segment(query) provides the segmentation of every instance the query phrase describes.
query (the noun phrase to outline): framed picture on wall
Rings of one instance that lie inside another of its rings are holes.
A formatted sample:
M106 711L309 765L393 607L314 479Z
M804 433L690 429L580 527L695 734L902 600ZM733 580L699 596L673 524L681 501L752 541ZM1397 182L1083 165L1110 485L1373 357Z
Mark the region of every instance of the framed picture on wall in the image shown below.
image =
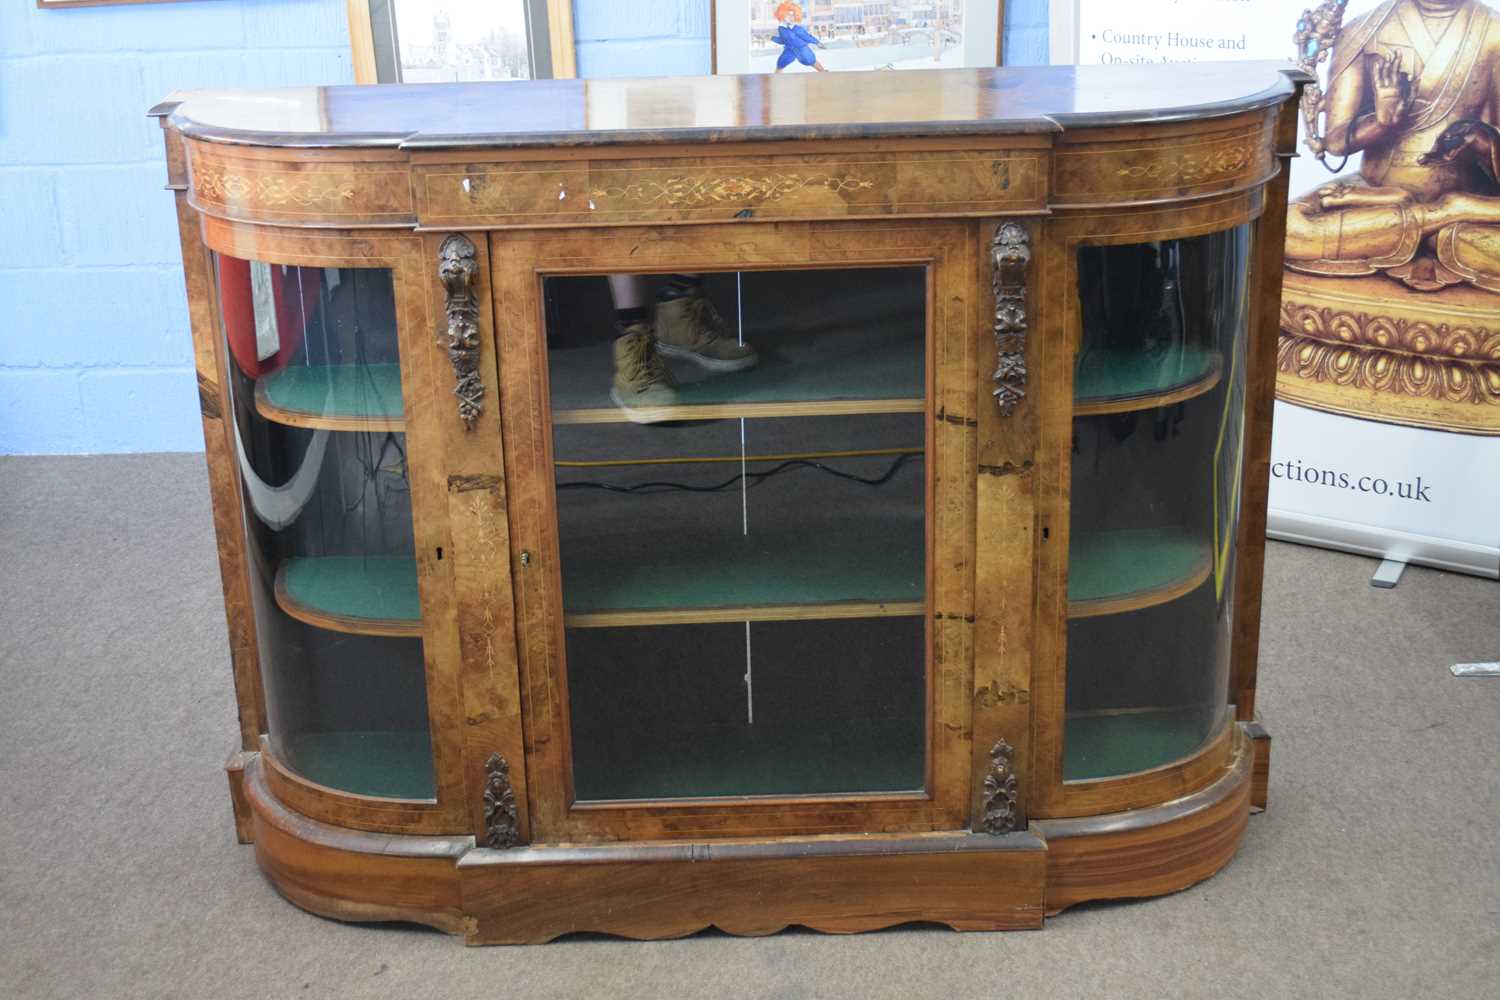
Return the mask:
M414 83L555 78L576 76L571 0L346 0L356 83Z
M36 0L36 6L43 9L69 8L108 5L173 2L178 2L178 0Z
M859 70L891 70L997 66L1001 62L1004 0L779 0L714 0L714 72L727 74Z

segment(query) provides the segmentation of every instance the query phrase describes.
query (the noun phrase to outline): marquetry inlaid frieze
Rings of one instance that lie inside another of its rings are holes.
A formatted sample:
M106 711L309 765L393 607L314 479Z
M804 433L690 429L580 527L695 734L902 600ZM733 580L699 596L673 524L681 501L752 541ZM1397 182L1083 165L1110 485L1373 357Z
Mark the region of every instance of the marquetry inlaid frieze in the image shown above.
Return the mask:
M686 221L772 220L884 216L978 215L1043 209L1045 202L1045 151L1037 149L1009 150L861 153L822 156L702 157L651 161L611 159L465 164L427 164L414 167L417 208L423 226L535 226Z
M1076 145L1062 144L1055 150L1052 173L1052 202L1058 205L1149 202L1215 194L1266 182L1276 171L1272 134L1273 120L1260 114L1217 130L1173 136L1123 138L1115 141L1090 140Z
M329 226L410 225L414 220L407 167L401 162L341 162L321 163L298 159L274 159L228 155L204 144L189 144L190 201L202 212L235 220Z

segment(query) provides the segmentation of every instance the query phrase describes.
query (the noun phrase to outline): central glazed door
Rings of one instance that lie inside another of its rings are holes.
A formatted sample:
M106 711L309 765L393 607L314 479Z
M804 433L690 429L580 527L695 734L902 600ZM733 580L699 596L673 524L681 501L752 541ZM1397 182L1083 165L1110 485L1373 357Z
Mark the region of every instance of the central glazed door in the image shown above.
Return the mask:
M976 417L989 327L981 328L979 228L967 222L699 225L670 231L636 228L492 234L490 241L533 842L966 829L971 813ZM655 325L616 324L609 275L621 305L640 293Z

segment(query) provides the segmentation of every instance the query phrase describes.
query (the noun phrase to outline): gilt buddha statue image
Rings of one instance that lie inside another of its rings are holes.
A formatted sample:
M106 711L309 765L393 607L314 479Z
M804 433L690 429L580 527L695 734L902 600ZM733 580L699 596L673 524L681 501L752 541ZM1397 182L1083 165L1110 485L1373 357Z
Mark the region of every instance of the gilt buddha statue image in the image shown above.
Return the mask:
M1298 21L1296 38L1301 66L1323 77L1305 93L1303 112L1307 148L1337 176L1292 201L1288 214L1277 396L1287 402L1363 418L1472 433L1500 434L1500 131L1500 15L1478 0L1389 0L1343 25L1345 0L1328 0ZM1357 171L1343 168L1356 153L1360 157Z

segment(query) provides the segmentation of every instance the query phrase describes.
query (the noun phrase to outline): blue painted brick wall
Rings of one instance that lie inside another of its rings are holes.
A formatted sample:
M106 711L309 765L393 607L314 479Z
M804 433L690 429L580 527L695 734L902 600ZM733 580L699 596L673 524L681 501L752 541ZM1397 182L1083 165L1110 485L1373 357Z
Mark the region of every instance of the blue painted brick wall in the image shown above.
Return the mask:
M173 211L165 191L160 132L143 111L172 90L196 87L306 85L352 81L344 3L339 0L195 0L183 3L39 10L28 0L0 1L0 454L28 454L199 450L201 439ZM709 72L710 0L661 0L647 5L609 0L574 0L579 72L583 76L677 75ZM1048 57L1046 0L1008 0L1005 57L1009 65L1044 63Z
M266 86L353 82L345 10L340 0L195 0L191 2L41 10L30 0L0 2L0 454L191 451L202 447L174 211L167 191L160 130L143 112L174 89L213 86Z

